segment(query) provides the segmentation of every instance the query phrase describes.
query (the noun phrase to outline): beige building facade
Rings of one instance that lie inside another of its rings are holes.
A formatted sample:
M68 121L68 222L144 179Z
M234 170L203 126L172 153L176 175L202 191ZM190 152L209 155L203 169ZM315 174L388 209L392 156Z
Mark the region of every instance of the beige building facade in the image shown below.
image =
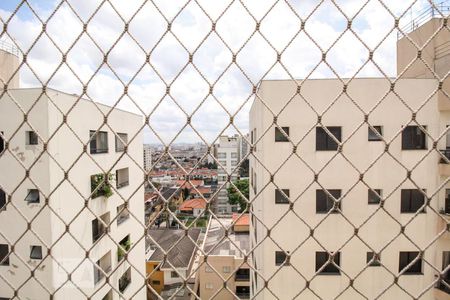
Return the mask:
M49 294L54 294L53 299L81 299L87 297L94 299L119 299L119 290L125 298L145 299L145 291L142 287L145 281L145 248L142 240L144 215L142 180L142 166L138 166L128 157L142 158L142 138L139 134L127 147L127 154L123 155L124 143L141 128L142 120L140 116L89 101L50 89L43 95L41 89L18 89L9 91L10 97L6 95L0 100L0 130L8 143L1 141L3 152L0 157L0 200L3 208L0 214L0 297L10 299L16 290L19 299L49 300ZM110 112L107 123L111 127L102 126L103 114ZM27 123L23 123L25 114L21 110L28 112ZM105 173L109 174L105 185ZM129 250L126 260L124 253Z
M438 283L439 276L448 282L450 278L444 271L448 266L450 255L450 235L448 231L450 186L447 181L450 174L447 162L450 140L446 135L446 129L450 124L450 100L439 90L440 80L418 69L409 73L402 70L413 56L407 43L402 38L398 43L399 70L400 76L393 87L387 78L353 78L345 88L339 79L322 79L301 81L300 96L297 82L289 80L266 80L261 83L250 113L250 130L256 150L250 160L250 197L253 202L250 237L256 271L251 273L253 295L260 299L273 299L274 295L286 299L312 299L317 296L323 299L333 299L339 295L343 299L361 299L361 294L371 299L378 297L385 299L408 299L421 295L421 299L449 299L444 286ZM446 55L437 65L437 57L432 57L430 64L443 75L450 70ZM422 26L417 33L421 41L430 38L421 34ZM432 19L422 27L433 26L436 20ZM277 117L277 128L274 124L274 113ZM269 227L271 238L265 238ZM268 288L263 282L270 278ZM263 105L262 100L272 111Z

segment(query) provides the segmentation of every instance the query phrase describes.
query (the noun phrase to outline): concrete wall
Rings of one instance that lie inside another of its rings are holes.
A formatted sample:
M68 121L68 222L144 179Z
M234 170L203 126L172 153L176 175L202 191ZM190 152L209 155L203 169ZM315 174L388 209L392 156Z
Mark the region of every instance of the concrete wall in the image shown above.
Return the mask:
M36 272L35 277L40 279L51 292L57 289L65 282L66 272L72 272L72 280L78 287L68 284L59 289L54 299L74 299L82 297L80 289L87 294L92 294L100 288L92 299L101 299L111 289L107 286L102 286L105 279L94 286L93 275L93 264L89 261L83 261L88 249L90 259L95 262L111 250L112 262L112 271L110 275L110 284L118 288L118 280L131 264L138 270L132 268L132 281L123 295L133 295L142 285L145 279L138 273L145 274L144 242L141 238L144 213L142 179L142 171L126 156L115 152L115 139L111 130L105 127L101 129L108 132L109 153L88 155L83 153L83 144L89 140L89 130L95 130L100 127L103 121L103 116L91 101L80 100L67 116L67 124L62 125L63 117L78 98L55 91L48 91L48 96L40 96L41 89L22 89L10 91L15 100L27 111L35 101L36 105L30 112L28 120L44 141L48 141L48 153L41 154L43 147L43 140L33 146L25 145L25 132L28 126L19 127L24 115L6 95L0 102L0 127L10 143L9 149L19 158L20 163L7 151L0 159L0 168L11 172L0 172L0 184L7 193L12 195L12 201L17 210L8 205L6 212L2 212L0 233L8 235L8 239L12 243L21 238L13 252L23 255L24 262L12 255L10 267L0 267L0 273L14 286L18 286L29 274L27 267L22 265L28 261L30 245L48 245L51 249L52 257L46 258ZM115 170L129 167L129 185L117 190L113 181L113 195L108 198L103 197L87 200L91 192L90 175L107 172L115 174ZM107 122L115 132L127 133L131 137L142 124L142 117L119 110L112 110ZM111 221L109 237L103 237L93 246L91 221L109 211ZM43 287L32 280L21 289L21 296L36 299L48 299L48 294ZM117 262L117 243L127 235L131 237L132 248L127 261ZM33 188L32 179L43 193L39 204L27 205L24 200L27 189ZM128 148L129 155L135 158L142 158L142 137L140 133ZM131 217L119 225L116 221L117 209L124 201L128 202ZM9 296L13 293L0 278L0 296ZM27 169L35 162L30 172L30 180L20 183L25 174L22 163ZM26 230L26 221L21 214L32 220L32 232ZM136 294L134 298L145 299L145 290ZM99 104L99 109L105 113L111 109ZM64 180L64 169L67 173L71 184ZM70 235L65 232L66 224L70 224ZM48 206L45 205L45 196L48 196ZM25 230L26 237L20 238ZM119 299L117 294L112 299Z
M411 120L411 113L395 94L389 93L390 83L384 79L368 79L353 79L347 89L348 95L341 95L342 83L337 80L310 80L303 82L301 92L302 98L296 95L297 85L291 81L262 81L258 94L278 117L278 126L290 126L290 138L296 143L300 142L297 152L298 156L291 156L293 147L291 143L274 143L273 115L256 99L250 112L250 130L256 129L259 135L266 132L258 144L255 155L261 160L261 165L253 158L250 162L250 168L256 175L256 194L250 188L250 196L254 201L253 213L268 227L274 226L271 232L271 239L266 239L254 252L255 267L267 279L280 267L275 265L275 251L282 249L291 253L291 264L307 278L311 278L315 272L315 252L324 248L331 252L341 248L341 267L347 275L353 278L358 276L353 285L365 295L372 298L382 291L393 279L382 267L370 267L358 275L366 264L366 252L371 251L368 245L377 252L383 249L381 256L382 264L394 274L398 274L399 262L399 251L413 251L417 249L403 234L391 241L399 232L401 224L407 224L414 214L400 214L400 188L414 188L412 181L404 181L407 173L400 163L407 168L415 168L411 178L431 196L442 182L438 169L439 155L433 151L427 156L427 150L416 150L402 151L400 130ZM429 210L424 214L418 215L406 228L405 232L419 247L426 247L438 233L444 230L444 236L449 235L436 212ZM413 110L417 110L439 85L435 79L403 79L396 82L395 91ZM317 116L313 110L322 115L323 126L342 126L342 140L349 139L343 147L345 158L334 151L315 151L315 131ZM315 180L313 170L321 170L318 180L323 187L329 189L341 189L344 196L341 208L346 219L335 213L324 220L325 215L315 213L315 190L321 188ZM438 101L436 93L417 113L417 122L427 126L428 133L434 138L438 137L450 123L450 113L438 111ZM270 289L277 295L292 299L304 286L306 281L291 267L284 267L270 280ZM333 298L349 284L348 276L316 276L309 286L323 299ZM402 287L416 296L434 280L435 271L424 262L423 275L402 276L399 281ZM392 156L383 154L386 145L382 142L368 142L368 126L364 122L364 113L359 110L370 112L369 123L383 126L383 135L390 143L389 152ZM368 188L359 181L360 173L364 173L364 180L370 187L382 189L386 201L384 207L391 217L383 211L375 212L379 205L368 205ZM275 184L281 189L290 189L290 200L296 201L293 209L298 216L289 211L289 205L275 204L274 197L275 185L270 183L270 175L263 166L273 173L279 168L274 178ZM253 246L267 235L264 228L253 216L250 234ZM425 259L441 268L437 243L432 243L425 253ZM394 285L383 295L388 299L410 299L401 289ZM430 205L438 212L444 203L445 184L433 198ZM343 299L360 299L350 288L342 295ZM313 296L308 289L298 299L309 299ZM272 295L267 290L259 297L272 300ZM320 225L314 232L315 239L310 238L310 228ZM358 235L360 239L354 237L354 226L360 227ZM442 240L441 248L450 249L450 244ZM295 97L280 114L281 109L293 95ZM432 288L422 299L432 299ZM259 275L257 289L262 289L263 281ZM371 214L375 214L370 221L360 226ZM445 147L445 138L438 143L438 147ZM351 102L350 97L359 105L360 110ZM325 109L336 99L335 103L324 113ZM428 149L432 148L432 141L428 139ZM256 274L252 274L254 284Z
M0 86L3 90L3 83L8 84L8 88L13 89L19 88L19 69L18 71L19 65L19 60L17 56L11 53L4 50L0 49Z

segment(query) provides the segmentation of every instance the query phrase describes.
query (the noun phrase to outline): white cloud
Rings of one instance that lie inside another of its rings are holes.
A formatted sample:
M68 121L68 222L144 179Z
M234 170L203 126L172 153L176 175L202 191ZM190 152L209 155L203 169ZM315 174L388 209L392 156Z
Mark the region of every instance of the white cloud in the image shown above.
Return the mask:
M188 114L194 113L192 124L210 143L228 124L229 118L220 104L233 114L237 113L235 125L246 133L250 103L246 101L251 93L252 85L265 78L295 78L334 76L330 70L322 65L315 72L311 73L321 61L322 54L316 43L325 51L332 45L327 57L329 63L340 76L351 78L367 59L368 51L352 32L347 32L334 44L336 40L346 28L347 20L331 1L325 1L314 11L317 1L291 1L289 6L283 0L272 7L275 1L243 1L249 13L239 1L229 5L230 1L197 1L201 6L194 2L178 1L110 0L97 9L101 1L69 0L70 6L64 3L48 22L47 33L63 52L69 51L66 61L81 81L81 83L65 64L50 81L50 86L72 93L81 93L83 85L88 84L88 96L97 101L113 105L122 95L124 84L129 86L129 97L123 97L118 107L138 111L133 101L147 114L153 111L150 124L166 143L173 139L186 122L186 116L173 101L177 102ZM363 7L365 0L335 1L348 17L353 18L353 29L371 50L376 46L374 61L390 76L395 75L395 53L396 31L390 32L395 20L378 1L371 1ZM62 55L44 34L30 52L28 59L31 68L42 81L47 81L59 65ZM25 53L41 33L42 26L31 14L22 11L9 21L8 33ZM31 70L25 65L21 70L21 80L24 87L41 85ZM399 17L412 1L384 1L395 15ZM199 141L192 129L187 128L175 142ZM357 76L381 76L375 67L368 63ZM40 5L36 10L45 18L52 13L46 1L46 11ZM290 75L277 63L273 68L278 52L282 53L282 63ZM237 62L247 77L232 63L232 52L237 53ZM300 25L299 17L306 21L305 31L297 35ZM1 20L6 21L11 11L0 10ZM79 37L86 21L89 36ZM221 104L209 96L209 85L214 85L213 94ZM189 55L188 51L192 53L196 69L188 63ZM152 142L158 140L147 130L146 139ZM249 40L255 29L256 22L261 22L260 30ZM129 22L129 32L123 35L124 22ZM108 53L108 66L103 65L104 53ZM170 97L166 95L166 84L171 86ZM172 23L171 32L167 32L167 21ZM423 7L425 0L421 0L414 6ZM216 31L211 33L212 22L216 23ZM150 65L145 62L150 54ZM246 102L241 111L235 111ZM116 10L122 14L117 17Z

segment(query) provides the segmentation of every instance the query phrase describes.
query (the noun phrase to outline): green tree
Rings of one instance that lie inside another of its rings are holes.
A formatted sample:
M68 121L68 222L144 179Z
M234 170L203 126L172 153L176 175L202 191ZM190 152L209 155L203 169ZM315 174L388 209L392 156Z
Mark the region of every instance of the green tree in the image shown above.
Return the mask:
M240 193L236 190L234 186L230 186L227 190L228 194L229 203L233 205L238 204L239 204L240 208L239 212L249 211L248 210L247 201L241 195L241 194L247 198L248 200L249 196L249 183L248 179L244 179L242 180L238 180L233 183L236 187L240 192Z

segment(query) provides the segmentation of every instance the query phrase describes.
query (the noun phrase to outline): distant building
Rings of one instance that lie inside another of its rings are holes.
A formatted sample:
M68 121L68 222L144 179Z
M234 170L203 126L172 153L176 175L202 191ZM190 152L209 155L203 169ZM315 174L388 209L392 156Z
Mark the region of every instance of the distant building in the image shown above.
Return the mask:
M187 200L182 203L179 208L180 213L190 214L191 215L195 217L199 216L200 215L205 211L206 207L206 201L202 198L194 198Z
M240 157L240 145L238 135L232 137L224 136L220 136L219 142L216 146L216 158L219 162L218 167L218 188L224 185L219 192L214 204L214 209L217 214L230 214L239 210L239 205L231 205L228 201L228 196L227 189L230 183L227 182L229 174L231 177L231 181L235 181L238 179L239 171L238 165Z
M244 256L248 255L250 250L249 241L249 218L247 214L240 216L234 213L233 218L211 218L207 230L202 247L204 252L209 254L205 263L204 257L200 256L199 261L201 264L197 274L195 288L198 292L201 299L213 299L230 300L237 299L235 295L241 299L249 298L250 294L250 269L249 262L244 262ZM222 278L228 279L226 289L224 289L224 281ZM229 231L226 236L224 227Z
M148 172L151 170L152 164L152 149L150 145L146 144L144 144L143 150L144 168L145 171Z
M172 229L161 229L149 230L148 235L152 238L147 238L146 243L146 271L149 278L148 282L153 289L161 296L167 300L183 283L190 274L191 268L193 264L198 245L197 244L201 230L198 228L190 228L187 237L184 230ZM176 294L183 299L187 299L188 289L183 289ZM159 299L150 290L148 290L148 297L151 299ZM193 289L193 283L188 282ZM168 252L166 257L164 252Z

